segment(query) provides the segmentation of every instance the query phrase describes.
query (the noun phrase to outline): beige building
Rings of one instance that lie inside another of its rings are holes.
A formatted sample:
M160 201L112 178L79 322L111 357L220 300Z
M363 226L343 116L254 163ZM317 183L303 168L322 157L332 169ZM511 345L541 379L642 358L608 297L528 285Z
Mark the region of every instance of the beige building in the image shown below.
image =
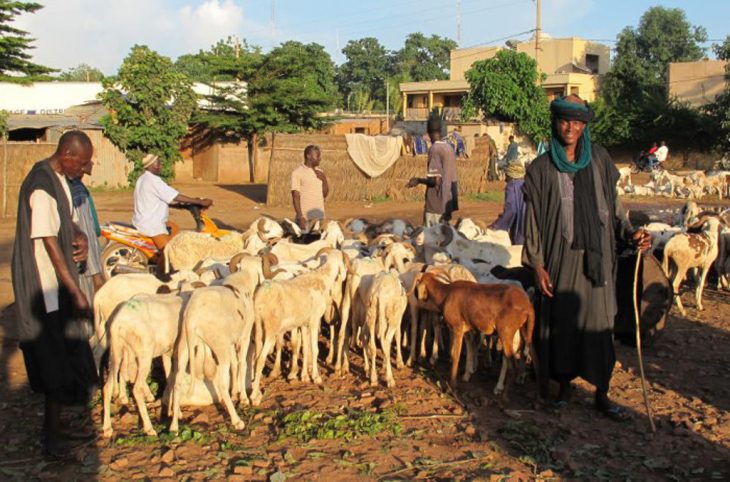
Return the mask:
M693 107L699 107L712 102L718 95L724 91L726 84L725 71L727 62L720 60L701 60L703 61L670 63L668 67L667 90L669 98L678 100L680 102L687 103Z
M602 76L609 70L609 46L573 37L554 39L543 35L539 44L538 57L538 67L547 77L543 85L549 98L570 94L577 94L589 101L594 100L599 89ZM442 81L418 82L411 82L399 84L403 99L403 117L407 120L419 120L426 119L430 111L435 107L442 109L447 120L458 120L461 116L461 103L469 88L464 75L475 62L494 57L498 51L506 47L491 46L451 50L450 59L450 79ZM534 58L536 50L535 39L522 42L517 42L512 45L516 51L525 53Z

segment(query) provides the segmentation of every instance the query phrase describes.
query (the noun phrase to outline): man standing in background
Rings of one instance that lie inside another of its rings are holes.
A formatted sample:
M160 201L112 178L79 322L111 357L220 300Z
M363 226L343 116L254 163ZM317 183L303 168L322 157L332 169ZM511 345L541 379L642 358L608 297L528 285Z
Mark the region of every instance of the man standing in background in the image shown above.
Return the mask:
M328 196L329 190L327 178L320 167L321 157L321 152L319 147L315 145L308 145L304 151L304 162L294 169L291 175L291 191L293 204L295 211L295 222L303 231L308 229L308 223L313 220L325 218L324 199Z
M442 139L442 128L441 119L432 116L427 122L427 132L432 142L428 156L427 173L425 178L411 178L406 186L411 188L421 184L426 185L424 217L424 226L428 227L443 223L447 223L451 218L453 212L458 210L458 188L456 166L456 156L453 148Z

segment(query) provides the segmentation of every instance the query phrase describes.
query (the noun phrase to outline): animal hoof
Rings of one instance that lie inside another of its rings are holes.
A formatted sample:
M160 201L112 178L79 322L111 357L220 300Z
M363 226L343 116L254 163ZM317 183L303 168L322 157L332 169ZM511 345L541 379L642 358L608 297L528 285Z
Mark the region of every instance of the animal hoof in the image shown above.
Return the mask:
M158 433L153 429L154 428L144 429L145 435L152 437L157 437Z
M239 404L238 402L239 407L247 407L251 405L251 403L248 398L249 397L242 396L239 400Z
M111 438L113 434L113 429L111 428L104 428L102 431L102 436L105 438Z
M431 357L430 359L429 357L429 362L430 366L434 367L435 366L437 362L437 358L433 357Z
M251 395L250 398L251 404L254 406L259 406L263 398L262 392L258 392Z
M389 379L391 380L387 380L387 387L390 388L394 388L396 385L396 383L394 379Z
M245 427L245 423L241 420L237 420L239 421L232 422L232 424L235 430L243 430Z
M323 382L323 381L321 377L322 376L318 376L314 378L313 381L316 384L322 384Z
M297 380L298 376L297 374L289 374L287 377L287 381L289 382L293 382Z
M498 395L502 394L504 389L502 387L496 386L493 391L494 395Z

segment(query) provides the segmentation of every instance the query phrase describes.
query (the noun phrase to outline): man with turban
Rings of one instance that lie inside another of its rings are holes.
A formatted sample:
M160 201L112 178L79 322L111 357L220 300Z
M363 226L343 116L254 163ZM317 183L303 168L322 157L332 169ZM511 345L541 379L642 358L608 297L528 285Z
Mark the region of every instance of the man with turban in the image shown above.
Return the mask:
M527 171L523 190L527 208L523 262L534 269L536 281L541 296L536 304L535 340L540 371L539 382L542 396L546 398L549 379L555 379L561 385L555 407L565 406L571 399L571 379L581 377L596 387L595 406L598 411L615 420L623 420L626 414L607 397L614 364L613 325L617 307L615 285L617 236L644 250L650 245L650 236L646 231L633 229L616 193L615 188L619 175L606 149L591 143L589 124L595 113L576 95L556 99L551 103L552 135L548 151L533 161Z

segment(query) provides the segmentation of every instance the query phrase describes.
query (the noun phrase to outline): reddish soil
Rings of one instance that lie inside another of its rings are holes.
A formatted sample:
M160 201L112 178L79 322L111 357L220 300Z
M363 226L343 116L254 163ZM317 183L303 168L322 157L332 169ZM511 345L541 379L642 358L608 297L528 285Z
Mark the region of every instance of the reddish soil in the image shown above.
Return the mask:
M92 479L117 480L146 479L311 480L394 479L469 480L536 479L728 480L730 469L730 298L709 285L705 291L705 312L696 311L689 289L682 295L689 315L681 318L673 308L664 335L643 353L657 433L651 434L643 403L635 349L617 344L618 363L611 392L612 397L632 415L630 421L616 424L593 411L591 387L580 381L572 404L559 412L535 405L535 382L512 388L510 400L503 404L491 394L499 367L481 367L470 383L460 383L455 392L442 392L448 364L444 359L434 368L425 366L395 370L397 388L369 387L363 374L361 357L352 354L352 373L340 379L320 360L325 382L320 386L280 380L264 382L265 398L260 408L242 410L247 426L240 434L233 431L219 407L184 409L183 440L170 438L163 429L158 440L137 436L137 415L134 407L118 407L113 441L102 439L78 447L76 464L44 461L38 444L43 400L28 389L22 357L13 336L12 310L3 309L0 363L0 429L5 443L0 444L0 478L25 479ZM285 415L301 410L331 415L360 410L398 414L384 425L385 431L347 441L315 439L308 442L283 437ZM291 208L268 208L262 205L263 188L192 184L179 186L186 194L212 197L216 202L211 214L237 228L245 225L259 215L291 216ZM421 202L387 202L373 205L358 203L327 205L328 215L334 218L359 216L378 218L397 216L419 221ZM15 221L0 221L0 307L6 308L12 301L9 268ZM130 219L131 192L99 192L94 194L102 221ZM501 209L500 203L465 201L461 214L491 221ZM655 210L680 207L681 201L626 199L629 207ZM193 227L186 213L173 213L173 219L185 227ZM100 424L100 405L94 405L90 411L97 428ZM153 421L159 420L159 401L151 409Z

